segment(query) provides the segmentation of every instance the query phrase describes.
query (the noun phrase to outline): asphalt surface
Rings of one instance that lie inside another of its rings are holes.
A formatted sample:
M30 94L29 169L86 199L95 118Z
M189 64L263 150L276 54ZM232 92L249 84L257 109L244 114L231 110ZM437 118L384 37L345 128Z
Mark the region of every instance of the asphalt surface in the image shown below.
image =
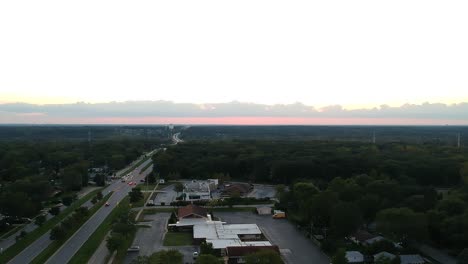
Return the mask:
M273 244L279 246L283 259L289 264L308 264L312 263L317 264L329 264L330 262L329 258L312 242L301 233L290 223L285 219L273 219L270 215L262 216L247 212L216 212L213 214L229 224L243 224L254 223L258 225L264 234L270 241Z
M104 192L104 194L110 191L115 191L109 199L110 206L100 208L85 224L84 223L81 227L70 239L66 241L46 263L55 264L67 263L81 247L104 220L117 205L120 201L124 199L134 186L131 186L126 183L119 180L108 186ZM149 159L130 173L132 177L132 179L128 181L133 181L139 184L141 179L144 179L145 176L151 172L147 170L141 174L138 172L153 160Z
M29 263L52 243L52 240L50 240L50 231L48 231L31 244L7 263L12 264L20 264ZM89 200L82 205L83 206L89 208L93 205ZM93 190L88 190L87 192L80 195L82 198L86 194ZM47 219L50 219L52 217L49 213ZM62 206L61 209L62 210L66 208L65 206ZM33 225L32 223L28 225ZM31 231L35 229L34 227Z
M154 200L154 204L157 205L162 205L163 202L165 204L163 205L168 205L176 199L177 195L177 194L174 190L174 186L173 184L165 187L160 190L156 191L157 193L157 195L155 199Z
M166 228L168 221L170 217L170 213L159 213L151 215L146 215L144 220L150 224L151 224L151 228L138 228L132 245L141 247L139 252L129 252L125 258L124 263L129 263L138 256L148 256L155 252L161 250L163 246L163 239L166 232Z

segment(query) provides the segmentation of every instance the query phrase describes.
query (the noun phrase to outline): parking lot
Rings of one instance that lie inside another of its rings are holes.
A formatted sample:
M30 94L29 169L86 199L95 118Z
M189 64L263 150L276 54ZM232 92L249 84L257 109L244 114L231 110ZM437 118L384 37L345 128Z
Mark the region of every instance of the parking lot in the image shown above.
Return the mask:
M247 212L216 212L213 214L230 224L241 224L256 223L272 244L278 245L285 261L289 264L308 264L312 263L317 264L329 264L330 260L313 242L308 239L301 233L290 223L285 219L272 219L271 215L262 216Z
M177 195L177 194L174 190L174 185L169 185L157 191L157 195L155 199L154 200L154 204L157 205L168 205L176 199Z

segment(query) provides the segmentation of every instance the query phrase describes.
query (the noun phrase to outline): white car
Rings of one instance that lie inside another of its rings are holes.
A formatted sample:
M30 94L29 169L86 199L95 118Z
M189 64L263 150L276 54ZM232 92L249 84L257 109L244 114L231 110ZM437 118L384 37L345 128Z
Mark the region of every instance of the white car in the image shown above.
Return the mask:
M193 252L193 258L196 259L199 255L199 253L197 252Z

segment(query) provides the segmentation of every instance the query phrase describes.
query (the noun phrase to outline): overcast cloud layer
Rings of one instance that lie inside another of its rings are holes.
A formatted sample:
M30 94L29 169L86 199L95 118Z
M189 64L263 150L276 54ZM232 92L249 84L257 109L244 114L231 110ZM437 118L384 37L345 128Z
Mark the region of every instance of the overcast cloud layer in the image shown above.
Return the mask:
M347 110L338 105L326 107L319 109L299 103L279 105L270 105L238 102L209 104L199 104L177 103L166 101L134 101L132 102L118 102L91 104L87 103L38 105L22 103L16 103L0 104L0 123L34 123L36 119L43 123L57 123L52 120L69 120L72 124L74 119L82 120L101 118L120 118L130 120L138 118L156 117L163 118L177 118L219 118L242 117L256 117L260 119L265 117L288 118L335 118L339 119L362 118L391 119L425 119L438 120L448 123L452 120L468 122L468 103L463 103L448 105L437 103L427 103L419 105L407 104L397 107L392 107L384 105L370 109Z

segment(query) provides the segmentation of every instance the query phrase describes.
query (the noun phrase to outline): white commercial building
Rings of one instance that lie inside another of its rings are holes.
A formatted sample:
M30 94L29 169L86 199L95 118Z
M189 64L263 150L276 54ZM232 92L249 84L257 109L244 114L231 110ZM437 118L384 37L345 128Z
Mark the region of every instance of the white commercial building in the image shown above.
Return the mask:
M193 180L184 184L184 188L183 193L185 202L186 201L209 200L211 200L211 191L217 188L218 184L218 179L210 179L208 180Z

